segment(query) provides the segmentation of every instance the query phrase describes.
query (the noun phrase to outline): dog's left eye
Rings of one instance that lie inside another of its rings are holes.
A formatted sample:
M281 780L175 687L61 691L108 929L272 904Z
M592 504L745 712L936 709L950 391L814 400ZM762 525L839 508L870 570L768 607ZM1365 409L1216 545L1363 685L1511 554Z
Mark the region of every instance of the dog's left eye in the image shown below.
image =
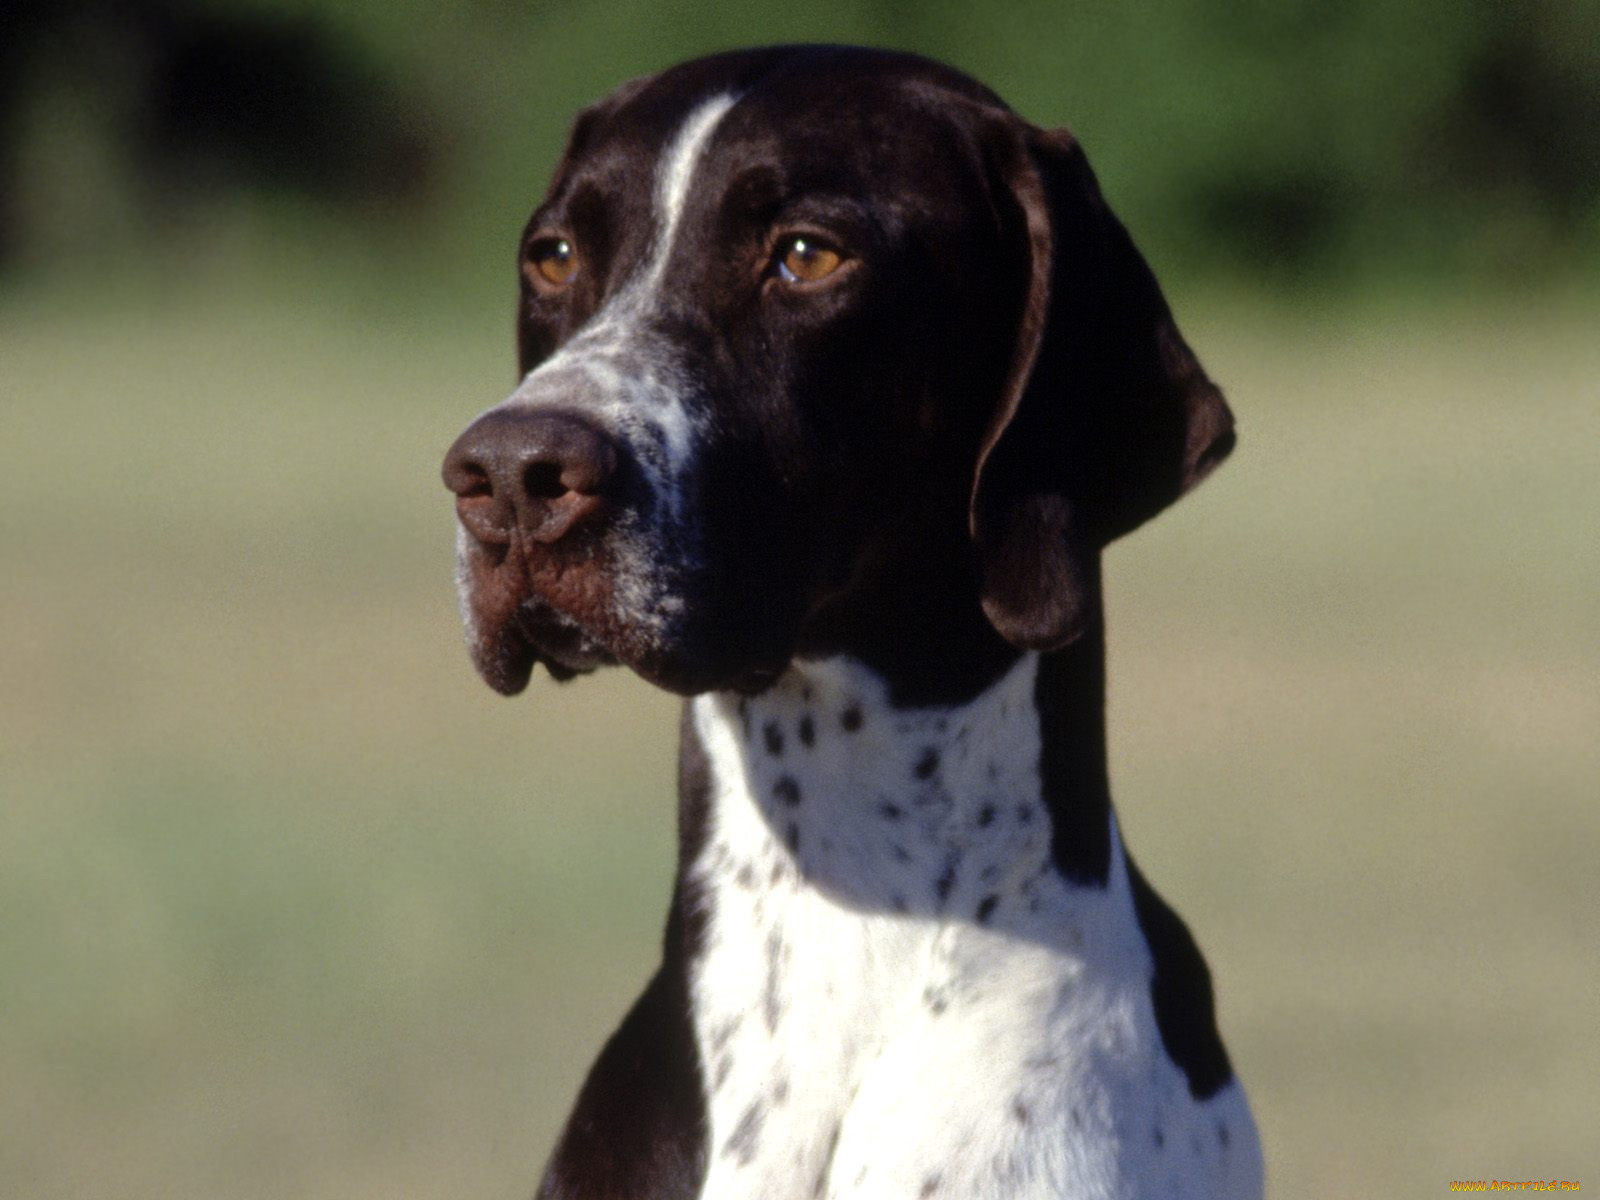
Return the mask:
M844 258L841 252L817 238L807 235L795 235L784 238L778 245L773 268L777 277L788 283L807 283L819 281L833 274L843 264Z

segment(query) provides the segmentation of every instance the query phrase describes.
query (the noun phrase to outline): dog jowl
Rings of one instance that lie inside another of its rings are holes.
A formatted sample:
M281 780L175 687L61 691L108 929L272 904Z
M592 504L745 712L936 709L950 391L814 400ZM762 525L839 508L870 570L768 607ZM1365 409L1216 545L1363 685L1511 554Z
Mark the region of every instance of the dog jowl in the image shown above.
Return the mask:
M458 584L474 665L497 691L520 692L539 662L558 680L617 663L690 700L685 721L681 859L661 970L597 1063L544 1180L547 1196L1252 1196L1261 1188L1254 1129L1213 1019L1209 975L1183 924L1151 891L1123 850L1105 783L1100 550L1196 485L1233 448L1232 414L1179 333L1159 289L1069 134L1034 128L966 76L913 56L838 47L791 47L716 55L628 84L582 113L519 247L519 386L461 433L443 466L458 512Z

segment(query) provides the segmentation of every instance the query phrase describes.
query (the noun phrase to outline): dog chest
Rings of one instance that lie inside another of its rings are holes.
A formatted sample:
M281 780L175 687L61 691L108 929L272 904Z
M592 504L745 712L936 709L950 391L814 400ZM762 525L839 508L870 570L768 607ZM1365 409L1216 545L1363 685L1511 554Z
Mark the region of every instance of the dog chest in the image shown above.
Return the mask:
M691 972L691 994L708 1100L706 1197L1136 1195L1131 1182L1164 1159L1217 1170L1249 1147L1222 1143L1161 1048L1148 1003L1149 953L1134 919L1119 847L1108 887L1078 887L1063 881L1051 866L1049 818L1039 801L1039 725L1031 703L1036 662L1030 655L972 704L949 710L893 710L870 674L843 662L792 673L757 701L711 696L695 702L692 720L710 766L710 805L703 849L691 872L706 910L703 942Z

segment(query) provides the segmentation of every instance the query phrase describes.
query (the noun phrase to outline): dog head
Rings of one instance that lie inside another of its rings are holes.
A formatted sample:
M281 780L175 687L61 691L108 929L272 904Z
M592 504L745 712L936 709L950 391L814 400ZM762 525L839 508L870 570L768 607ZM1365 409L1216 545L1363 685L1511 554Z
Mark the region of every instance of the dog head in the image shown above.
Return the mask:
M517 326L523 379L510 397L472 422L448 453L443 475L457 497L459 585L474 663L498 691L519 692L540 660L559 678L617 661L675 692L761 687L798 653L854 650L853 637L933 607L980 625L998 644L1047 649L1070 643L1096 611L1099 549L1191 488L1232 448L1231 415L1178 333L1153 277L1112 213L1071 135L1035 130L972 80L925 60L881 51L800 47L715 55L627 85L579 116L547 197L530 219L521 246Z

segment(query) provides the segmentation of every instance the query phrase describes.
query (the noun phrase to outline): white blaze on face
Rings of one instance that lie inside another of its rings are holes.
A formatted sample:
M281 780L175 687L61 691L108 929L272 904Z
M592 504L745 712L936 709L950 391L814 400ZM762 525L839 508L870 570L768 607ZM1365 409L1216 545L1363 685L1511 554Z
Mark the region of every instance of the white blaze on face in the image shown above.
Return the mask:
M655 235L645 267L619 298L625 328L658 307L658 301L698 165L716 127L737 99L725 92L702 102L687 118L658 166L655 184ZM667 467L674 474L688 466L694 425L681 388L667 387L659 393L665 402L655 411ZM676 374L669 363L659 374L669 377Z
M647 304L661 283L690 190L695 169L715 128L735 102L735 96L723 93L701 103L687 118L658 168L655 190L655 211L656 235L649 261L637 286Z
M594 418L633 452L671 506L679 475L689 467L695 423L688 402L693 386L670 347L649 332L650 317L661 308L660 300L684 212L688 207L698 166L717 125L738 99L724 92L701 102L689 113L656 162L653 174L652 233L644 259L627 281L569 341L525 378L506 403L533 405L557 403Z

